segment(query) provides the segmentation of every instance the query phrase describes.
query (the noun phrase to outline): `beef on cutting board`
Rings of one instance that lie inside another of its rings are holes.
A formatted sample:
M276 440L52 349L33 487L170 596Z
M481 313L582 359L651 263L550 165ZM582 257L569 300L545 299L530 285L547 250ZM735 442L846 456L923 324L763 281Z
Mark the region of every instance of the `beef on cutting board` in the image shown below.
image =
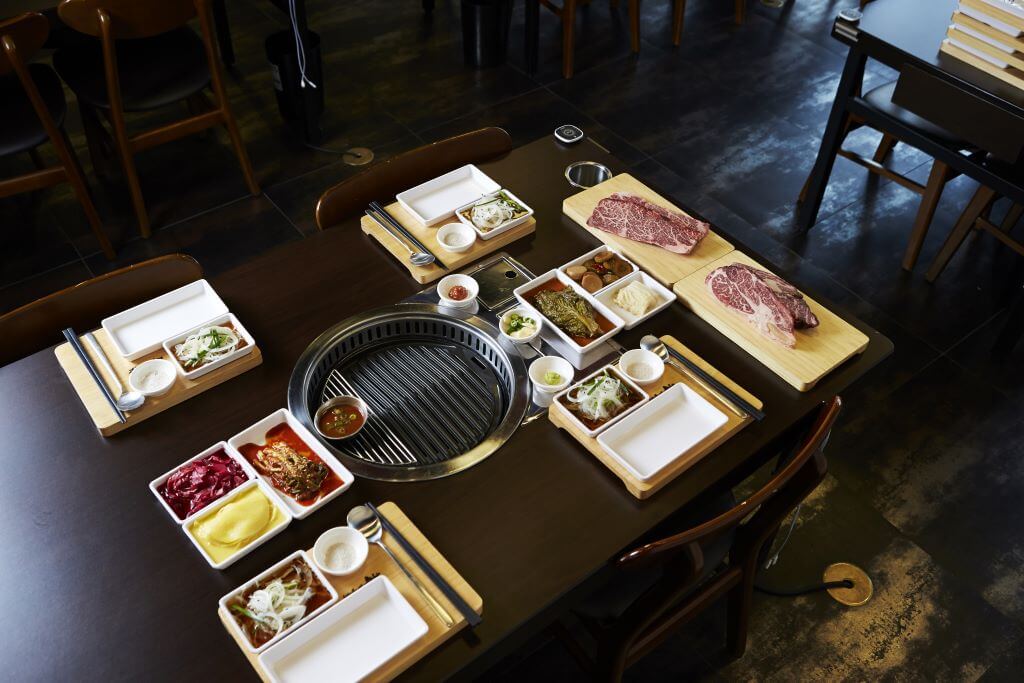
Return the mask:
M587 225L634 241L657 245L675 253L689 254L709 231L708 224L682 213L662 207L636 195L625 193L614 193L600 201L587 221Z

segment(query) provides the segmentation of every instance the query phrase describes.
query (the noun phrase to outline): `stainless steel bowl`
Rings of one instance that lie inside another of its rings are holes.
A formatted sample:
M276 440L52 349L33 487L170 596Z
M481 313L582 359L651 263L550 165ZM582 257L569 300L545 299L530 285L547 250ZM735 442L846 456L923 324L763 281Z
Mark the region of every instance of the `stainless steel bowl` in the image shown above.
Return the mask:
M337 441L348 439L356 435L365 427L368 416L368 408L365 402L359 397L347 395L340 395L330 399L323 403L318 409L315 414L313 422L314 427L319 435L326 439ZM320 418L331 408L343 405L354 406L361 414L363 418L363 422L357 430L343 437L333 436L324 433L320 428Z
M565 176L569 183L574 186L579 188L586 189L599 184L609 179L613 176L612 172L605 166L597 162L589 161L580 161L573 163L566 167L565 172Z

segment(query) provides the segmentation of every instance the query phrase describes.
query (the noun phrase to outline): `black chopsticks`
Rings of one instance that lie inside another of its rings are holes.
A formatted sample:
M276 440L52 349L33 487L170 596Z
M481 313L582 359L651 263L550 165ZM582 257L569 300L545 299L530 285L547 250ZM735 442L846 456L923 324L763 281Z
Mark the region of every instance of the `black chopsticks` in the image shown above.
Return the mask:
M121 423L126 423L126 418L123 412L118 408L115 400L92 361L89 358L80 343L77 335L71 327L63 329L63 335L70 345L76 352L86 368L89 372L97 384Z
M472 609L458 593L426 560L372 503L365 503L379 518L384 529L395 538L409 556L441 591L445 596L459 611L465 618L471 627L476 627L482 622L482 618Z
M666 343L662 342L670 355L705 382L713 387L718 392L757 421L761 421L766 417L765 413L752 405L746 400L734 392L722 383L706 372L702 368Z
M371 201L369 206L372 211L403 235L422 252L430 254L434 257L434 264L444 270L447 270L447 266L439 259L437 258L436 254L425 246L398 221L377 201Z

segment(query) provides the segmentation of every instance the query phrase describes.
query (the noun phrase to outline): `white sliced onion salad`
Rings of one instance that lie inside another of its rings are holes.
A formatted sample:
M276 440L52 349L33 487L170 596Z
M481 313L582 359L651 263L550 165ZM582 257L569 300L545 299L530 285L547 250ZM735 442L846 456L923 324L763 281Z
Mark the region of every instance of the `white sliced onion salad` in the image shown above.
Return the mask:
M186 370L194 369L214 361L233 352L240 345L241 337L233 328L217 325L212 325L203 328L190 335L181 343L174 347L175 356Z
M565 398L571 402L577 404L580 413L587 418L594 421L607 420L617 414L624 406L624 400L627 396L627 391L620 379L604 374L587 381L569 391Z
M246 605L247 615L253 620L262 624L276 635L302 618L306 611L306 604L313 595L312 588L299 588L297 580L286 583L277 578L264 588L253 592Z

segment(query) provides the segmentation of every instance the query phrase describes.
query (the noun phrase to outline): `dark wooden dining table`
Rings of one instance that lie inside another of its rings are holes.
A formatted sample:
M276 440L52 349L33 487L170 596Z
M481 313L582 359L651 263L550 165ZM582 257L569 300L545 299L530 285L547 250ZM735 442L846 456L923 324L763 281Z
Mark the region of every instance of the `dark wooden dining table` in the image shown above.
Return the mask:
M4 433L0 487L4 508L0 523L0 575L5 583L5 614L0 653L5 680L256 680L254 672L216 615L218 598L296 549L309 547L325 529L344 523L348 509L363 502L395 501L484 598L483 623L470 637L457 636L417 663L405 677L429 681L476 676L549 624L606 570L607 560L709 488L726 485L769 458L771 444L827 398L840 393L892 352L890 340L836 306L830 306L871 339L865 351L835 370L808 393L795 390L678 303L618 340L634 347L645 332L674 335L764 401L767 418L744 429L651 498L641 502L579 445L544 419L521 426L505 446L478 465L451 477L418 483L387 483L360 478L347 492L222 572L210 568L147 488L149 481L214 443L227 438L285 404L290 372L303 350L324 328L369 308L390 305L423 289L385 251L360 232L355 216L346 225L276 248L210 281L257 341L264 355L263 365L108 439L99 436L49 348L0 369L0 433ZM569 147L545 137L481 167L535 207L537 232L505 249L537 274L592 248L596 240L562 214L561 201L576 190L566 183L562 169L572 161L590 159L621 172L623 164L590 140Z

